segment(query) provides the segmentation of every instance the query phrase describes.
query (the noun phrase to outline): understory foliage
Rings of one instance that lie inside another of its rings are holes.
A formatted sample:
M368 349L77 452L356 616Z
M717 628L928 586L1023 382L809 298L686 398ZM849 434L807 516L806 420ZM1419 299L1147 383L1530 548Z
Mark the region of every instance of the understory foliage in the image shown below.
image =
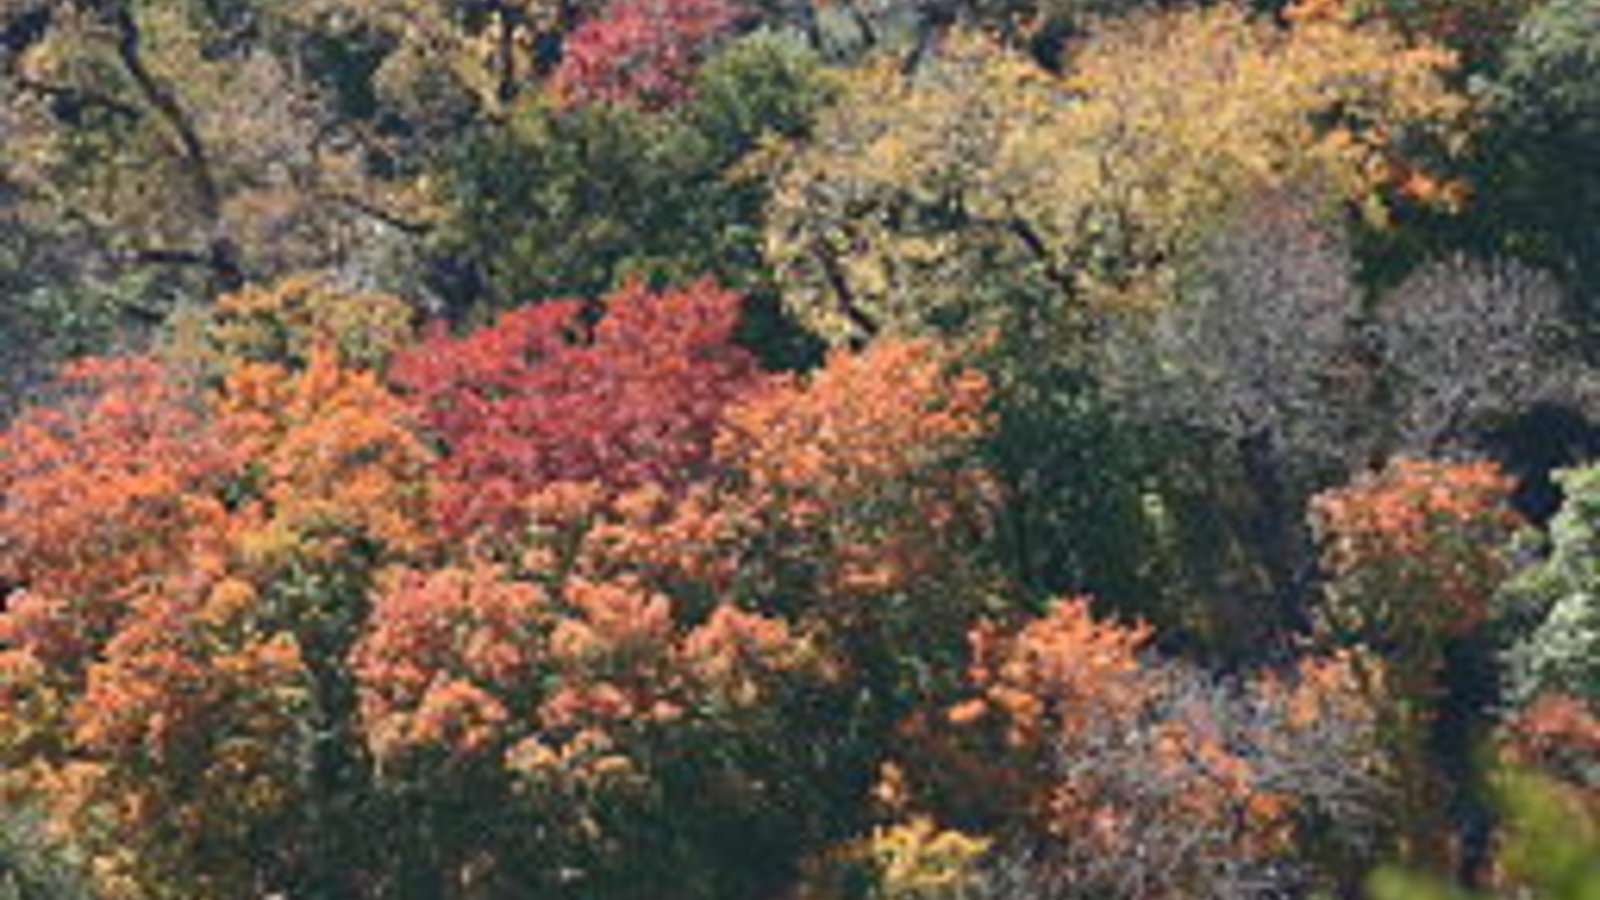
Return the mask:
M316 900L1219 900L1593 898L1600 803L1600 382L1595 379L1598 0L66 0L0 1L0 900Z

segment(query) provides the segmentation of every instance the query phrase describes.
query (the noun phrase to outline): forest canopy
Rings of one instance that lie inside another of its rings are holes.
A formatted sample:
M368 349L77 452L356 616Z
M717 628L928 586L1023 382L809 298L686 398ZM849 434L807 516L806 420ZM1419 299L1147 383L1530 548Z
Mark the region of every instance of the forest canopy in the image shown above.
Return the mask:
M1461 900L1593 900L1600 892L1600 342L1600 0L0 0L0 900Z

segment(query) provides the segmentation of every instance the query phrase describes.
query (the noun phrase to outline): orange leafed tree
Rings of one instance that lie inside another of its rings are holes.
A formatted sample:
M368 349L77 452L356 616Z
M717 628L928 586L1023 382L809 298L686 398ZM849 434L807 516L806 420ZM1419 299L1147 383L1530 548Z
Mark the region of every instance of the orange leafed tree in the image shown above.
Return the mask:
M1553 784L1593 814L1600 814L1600 784L1596 784L1592 774L1600 763L1600 712L1580 698L1558 693L1547 693L1537 698L1518 714L1503 724L1501 732L1501 754L1509 762L1554 776Z
M1125 717L1147 702L1153 686L1145 679L1141 657L1152 635L1148 628L1096 621L1085 597L1059 601L1046 616L1028 623L1009 635L990 622L981 623L971 633L972 661L969 676L980 695L951 711L951 720L960 723L993 713L1005 722L1006 742L1014 747L1047 751L1059 735L1082 731L1101 716Z
M691 796L727 815L765 817L760 794L738 788L780 777L762 757L732 751L739 746L782 748L785 698L822 674L805 638L781 619L724 602L702 613L630 577L600 581L478 565L396 573L380 591L348 662L360 694L360 728L385 784L492 785L494 801L478 818L489 825L433 834L431 851L452 867L487 862L494 878L506 878L529 829L537 831L536 846L577 859L601 852L615 874L589 873L586 878L628 878L626 866L649 868L655 850L635 828L643 821L670 821L686 811L661 806L662 795Z
M351 667L362 689L362 718L372 750L382 759L401 760L418 750L439 749L461 758L487 757L494 762L526 762L539 746L554 752L578 734L603 735L618 746L631 732L651 726L689 725L694 717L751 706L767 695L770 676L798 670L807 655L803 644L783 621L722 603L699 623L682 614L669 598L625 579L609 583L573 578L553 590L491 567L401 573L379 597L363 637L352 652Z
M1357 648L1364 690L1381 711L1379 725L1399 792L1398 818L1402 828L1403 851L1414 861L1443 866L1450 858L1443 799L1450 790L1428 749L1440 706L1451 687L1444 678L1447 646L1475 632L1488 618L1492 597L1510 573L1509 542L1521 522L1508 503L1513 483L1493 463L1396 459L1382 469L1312 500L1311 523L1322 545L1327 580L1320 624L1335 644Z
M56 406L26 411L0 438L0 577L15 587L0 615L0 778L7 800L38 805L88 853L103 888L112 896L238 896L293 861L295 819L318 708L327 704L329 614L350 597L315 598L340 567L359 569L426 548L428 451L409 429L408 409L371 374L340 368L329 353L314 352L302 371L246 362L213 390L155 357L90 361L67 370Z
M285 845L292 834L303 787L302 764L313 688L294 633L274 628L263 615L253 588L235 579L194 575L155 585L130 601L128 617L91 667L70 711L70 753L59 769L42 774L41 787L59 826L73 829L75 839L97 850L104 873L145 884L179 884L192 878L204 895L226 895L257 877L250 855L255 847ZM57 778L70 771L82 776L75 791L59 793Z
M507 580L494 568L398 573L377 600L371 618L351 655L350 666L361 687L361 714L368 743L379 759L391 759L419 747L435 747L466 755L492 745L512 715L498 694L536 681L543 663L544 643L554 611L543 589L535 585Z
M696 840L692 854L778 853L760 843L772 834L808 834L827 820L818 804L842 791L816 774L860 767L892 739L892 724L960 680L964 633L993 579L977 553L996 495L974 452L988 427L988 385L936 342L886 340L859 354L838 353L808 376L766 376L732 339L739 298L704 284L672 294L623 291L595 321L572 305L539 306L465 338L436 338L405 354L391 368L404 393L311 330L303 344L279 345L275 312L241 320L264 329L189 374L158 358L89 362L69 372L56 407L30 410L0 436L0 575L13 590L0 614L0 781L7 800L34 805L84 849L111 896L222 898L297 882L326 848L332 800L317 791L366 790L375 804L428 784L425 815L456 815L442 795L462 787L496 798L489 811L436 832L436 877L514 884L530 851L586 861L590 879L619 878L662 857L643 822L712 814L753 824L749 847ZM859 746L817 760L789 736L848 715Z
M680 471L656 477L646 456L621 479L591 477L587 468L539 470L506 510L524 526L504 533L493 549L498 568L477 564L405 574L382 587L349 662L362 695L362 727L370 749L396 778L509 778L521 800L505 799L507 812L534 808L554 839L595 828L617 840L634 828L611 818L626 809L634 822L688 813L655 808L648 798L665 794L721 805L716 814L783 819L782 805L816 802L798 773L783 735L808 713L797 697L878 723L893 722L926 693L912 674L954 680L973 599L971 541L982 533L988 486L971 453L986 426L987 387L934 342L886 342L859 354L838 354L811 375L750 379L738 397L714 410L717 435L686 484ZM569 403L586 391L581 362L577 372L552 369L522 382L529 404ZM854 713L852 679L880 679L868 694L880 708ZM462 836L461 855L502 856L479 836ZM480 332L468 341L521 340L514 331ZM429 364L466 365L469 360L445 355ZM532 396L546 378L553 396Z
M957 547L968 547L983 534L993 488L974 459L973 449L988 427L988 385L982 374L961 367L949 349L931 340L881 340L858 354L836 353L810 378L779 380L728 409L717 443L718 457L740 474L744 504L783 535L792 552L814 554L825 567L824 596L843 597L913 590L922 578L945 582L964 557Z
M30 408L0 436L0 585L9 582L49 594L100 597L131 580L171 570L185 559L198 533L216 525L226 513L216 494L242 462L214 427L197 387L151 358L88 359L66 367L59 380L55 405Z
M431 469L436 457L416 433L412 408L389 391L373 373L340 367L330 350L313 351L305 368L298 372L273 364L245 363L234 369L213 399L219 424L232 445L248 455L253 471L253 484L241 518L254 517L254 527L244 540L259 556L291 550L330 559L357 538L380 543L399 552L418 552L435 539L431 522Z
M1422 652L1442 638L1463 634L1484 621L1492 595L1509 573L1506 545L1520 521L1508 505L1512 482L1491 463L1453 463L1400 459L1344 488L1322 494L1312 504L1312 522L1324 546L1324 564L1330 577L1328 616L1332 626L1353 637L1398 644L1409 651Z

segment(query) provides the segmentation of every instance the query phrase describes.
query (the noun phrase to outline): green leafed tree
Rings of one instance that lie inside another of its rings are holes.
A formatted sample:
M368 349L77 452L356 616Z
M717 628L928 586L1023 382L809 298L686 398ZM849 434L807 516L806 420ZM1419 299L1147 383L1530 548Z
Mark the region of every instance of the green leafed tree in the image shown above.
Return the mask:
M765 285L758 240L766 183L752 157L771 139L802 134L826 93L815 58L800 45L781 37L762 33L738 43L711 61L698 77L689 101L659 114L610 103L569 105L541 99L520 107L504 124L485 127L458 156L446 189L451 209L444 247L474 262L483 279L482 289L498 307L555 296L604 293L631 276L674 282L713 272L730 285L748 289Z

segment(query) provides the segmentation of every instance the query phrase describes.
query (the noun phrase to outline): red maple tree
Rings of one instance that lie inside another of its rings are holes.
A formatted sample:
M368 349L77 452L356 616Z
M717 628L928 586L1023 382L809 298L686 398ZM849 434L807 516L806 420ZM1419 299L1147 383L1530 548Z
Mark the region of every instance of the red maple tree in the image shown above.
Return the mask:
M581 302L548 302L507 313L491 326L460 338L437 334L397 359L391 375L419 404L424 424L443 444L439 517L448 533L460 535L484 531L508 535L525 521L524 502L541 487L564 482L595 482L612 491L653 484L676 488L704 477L710 470L712 446L723 407L760 378L755 358L734 341L741 297L706 280L658 295L637 284L624 288L602 301L603 317L591 326Z

